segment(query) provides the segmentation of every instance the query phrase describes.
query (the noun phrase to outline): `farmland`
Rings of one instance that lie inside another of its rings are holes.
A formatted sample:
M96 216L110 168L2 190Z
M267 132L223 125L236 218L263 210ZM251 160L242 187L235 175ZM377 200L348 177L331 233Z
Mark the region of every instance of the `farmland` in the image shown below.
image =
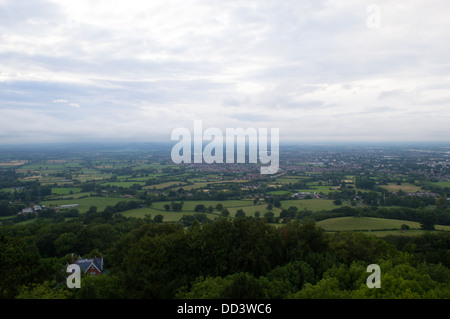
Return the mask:
M16 199L17 205L27 206L31 202L56 210L63 205L77 204L78 213L83 214L94 206L98 212L127 202L135 202L139 207L119 212L124 216L139 218L161 215L164 222L181 222L183 215L205 214L210 221L221 217L234 218L239 211L239 216L268 218L270 223L281 224L293 219L310 218L315 219L333 229L339 227L322 220L324 215L333 223L333 211L347 207L359 210L385 207L395 213L382 212L382 216L395 214L402 215L395 209L433 209L446 203L436 200L447 195L448 183L441 175L441 181L431 180L427 177L418 177L416 169L414 179L408 177L404 163L413 155L409 150L399 154L397 150L386 148L381 158L373 158L373 154L362 149L346 154L334 149L312 149L300 156L290 149L282 159L280 173L275 176L263 176L257 173L259 167L250 165L210 165L198 164L174 165L167 156L167 148L153 148L117 151L111 148L102 148L98 151L77 151L66 153L53 152L35 157L9 158L1 167L4 172L14 172L15 183L4 184L0 193L5 198ZM386 163L392 167L390 174L385 171L376 172L373 168ZM4 220L14 221L24 219L7 213ZM353 224L347 230L358 230L358 226ZM178 208L169 207L174 203L181 203ZM408 222L418 223L417 216ZM395 159L402 159L403 163L397 165ZM421 227L414 224L410 231ZM369 214L365 211L361 211L364 216ZM391 223L396 219L390 216ZM336 155L341 161L335 161Z
M90 207L95 206L99 211L103 211L107 206L113 206L122 201L129 201L131 200L126 198L92 197L85 197L83 198L79 198L58 200L42 201L43 205L50 207L59 207L65 205L78 204L78 210L81 212L86 212Z
M112 285L92 285L89 291L81 289L86 296L95 291L94 298L103 294L120 298L126 295L136 298L170 298L217 297L224 293L216 281L250 280L266 298L302 298L326 285L329 274L340 274L342 267L358 267L362 264L381 262L392 269L391 258L402 267L410 267L409 259L419 266L410 270L418 273L427 270L431 275L448 270L448 237L450 233L450 172L445 165L448 153L431 153L427 162L421 152L422 166L417 166L414 153L388 148L376 152L359 148L347 151L318 147L302 153L295 149L285 149L281 157L280 170L277 174L266 176L259 174L259 166L243 164L217 165L172 163L165 147L113 149L100 147L93 150L53 151L29 154L23 152L7 154L0 167L0 234L11 247L21 246L20 255L14 256L15 249L6 249L11 255L8 260L21 259L24 251L30 250L42 262L55 264L51 267L59 269L70 260L72 252L81 256L106 255L108 271L101 276ZM30 279L36 288L22 288L12 282L9 295L22 297L47 291L52 294L64 293L71 298L84 298L76 292L64 292L58 276L50 272L45 281ZM420 296L446 296L446 283L434 280L416 293ZM307 286L280 286L280 282L288 283L297 271L310 280ZM365 294L364 290L345 291L327 286L327 290L354 296ZM439 174L430 175L431 168L441 164ZM147 287L140 287L141 274L152 274L144 277ZM132 289L122 283L133 280ZM360 282L351 287L362 287Z
M382 187L385 189L391 192L397 192L401 190L405 192L419 192L424 190L419 186L407 183L398 185L393 183L388 183L388 185Z
M328 231L363 231L386 230L400 230L402 225L406 225L411 229L420 229L420 223L416 222L400 220L390 219L386 219L366 217L342 217L338 218L333 218L318 222L318 225Z

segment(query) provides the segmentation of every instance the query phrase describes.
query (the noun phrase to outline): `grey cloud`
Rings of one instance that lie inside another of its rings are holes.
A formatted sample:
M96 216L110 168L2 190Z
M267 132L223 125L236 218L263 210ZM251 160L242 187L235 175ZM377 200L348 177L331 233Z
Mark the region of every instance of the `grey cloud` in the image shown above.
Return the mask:
M17 28L24 27L24 22L28 22L33 19L43 22L56 20L61 12L59 6L49 1L41 1L29 0L13 1L9 0L9 1L0 2L0 20L2 21L1 25Z
M289 103L285 105L282 106L290 108L306 109L310 109L313 108L318 109L316 108L321 108L326 105L325 104L323 101L317 100L309 100L311 101L292 102Z
M263 114L253 113L237 113L233 114L227 115L228 117L242 121L253 122L264 122L269 121L273 119L273 116Z
M387 114L388 114L392 112L399 111L399 109L394 107L388 106L378 106L376 107L371 107L365 108L363 112L366 113Z
M76 138L76 132L67 126L51 126L52 121L66 120L94 136L137 136L151 127L168 127L186 119L200 116L211 121L220 114L224 121L256 123L269 121L282 124L292 137L304 133L297 123L303 119L307 130L334 137L335 130L340 127L344 112L347 123L366 123L375 132L392 132L397 125L396 119L382 122L384 118L400 112L406 125L402 127L406 135L444 134L432 129L448 117L448 54L449 23L445 13L450 6L448 2L438 1L432 6L423 0L383 2L382 28L371 31L366 25L366 4L359 1L215 1L201 2L197 7L182 1L172 7L162 1L156 8L143 11L131 9L139 3L132 1L114 11L112 18L97 8L103 4L113 7L124 2L86 2L77 9L88 14L79 16L79 23L68 24L69 2L29 0L20 1L6 0L0 9L0 102L4 123L13 122L20 126L20 113L32 112L48 125L40 132L49 138L60 130L60 136ZM38 131L39 127L21 127L23 140L29 138L29 133ZM346 125L346 135L366 129L361 126ZM98 131L94 119L103 119L105 135ZM421 126L419 112L431 114ZM9 126L0 127L0 135L7 136ZM68 104L51 102L65 99ZM295 114L295 120L290 118L286 114ZM122 16L127 22L120 26ZM372 119L379 121L374 125Z
M381 100L394 97L400 97L404 95L405 93L401 90L391 90L389 91L385 91L381 92L378 96L378 99Z

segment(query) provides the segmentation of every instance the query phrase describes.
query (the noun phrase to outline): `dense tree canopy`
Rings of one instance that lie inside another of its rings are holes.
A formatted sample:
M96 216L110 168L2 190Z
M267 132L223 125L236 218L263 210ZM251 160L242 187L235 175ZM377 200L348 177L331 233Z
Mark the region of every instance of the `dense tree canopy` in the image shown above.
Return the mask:
M2 227L0 238L0 274L2 279L0 293L2 298L243 298L448 298L450 281L450 256L449 252L450 236L446 233L428 234L407 239L401 236L379 238L361 233L342 233L328 234L311 222L292 221L278 226L270 225L265 218L244 217L232 218L221 217L214 221L200 218L192 220L188 226L181 223L160 223L150 219L126 218L115 214L104 223L99 223L94 219L85 219L68 222L44 222ZM64 266L69 262L72 253L85 256L104 255L107 272L98 277L82 277L82 289L69 290L65 285ZM382 289L369 289L366 284L367 275L366 266L374 263L379 264L382 272ZM90 215L102 213L92 210Z

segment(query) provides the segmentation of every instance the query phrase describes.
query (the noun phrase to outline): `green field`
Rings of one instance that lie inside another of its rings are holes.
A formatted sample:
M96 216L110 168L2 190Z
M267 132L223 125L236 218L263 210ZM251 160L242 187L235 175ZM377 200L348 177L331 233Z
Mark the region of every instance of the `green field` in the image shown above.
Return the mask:
M190 179L189 182L193 182L195 184L183 186L181 188L187 191L194 189L204 188L205 187L209 184L214 185L212 184L217 184L236 183L245 183L249 181L247 180L233 180L213 181L198 181L198 179Z
M184 201L183 207L181 212L166 211L164 205L172 203L169 201L154 202L150 208L140 209L124 212L123 214L127 216L142 217L146 214L150 214L153 216L156 214L161 214L165 216L169 214L168 220L172 220L174 214L180 217L185 213L195 213L195 207L200 204L202 204L206 207L212 206L214 209L218 203L222 204L224 208L227 208L230 213L230 217L234 217L237 211L240 209L244 210L246 216L254 216L255 212L260 212L260 217L270 210L267 209L268 203L264 202L259 202L258 204L254 205L252 200L236 200L214 201ZM282 209L286 209L292 206L298 207L300 209L307 208L312 211L319 211L327 209L332 209L338 207L329 200L315 199L309 200L296 200L282 201L282 208L273 207L272 211L275 217L278 217ZM212 215L216 216L221 213L215 210Z
M169 181L171 182L166 182L159 184L152 185L143 187L143 189L156 189L158 190L171 187L175 188L179 188L186 184L185 182L175 181Z
M83 197L89 197L91 193L89 192L85 192L81 193L77 193L69 194L71 193L65 194L59 194L57 193L46 197L44 201L49 202L55 200L72 200L77 199Z
M377 236L394 235L406 235L410 236L419 235L425 233L426 231L420 229L420 223L412 221L366 217L339 217L324 220L317 222L317 225L328 231L367 231L372 233ZM450 226L436 225L436 231L450 231ZM402 230L401 227L403 224L407 225L411 228L408 230Z
M262 214L266 212L268 203L264 202L260 202L256 205L254 205L252 200L226 200L224 201L184 201L183 211L189 212L193 212L196 205L201 204L205 205L207 207L211 206L214 207L219 203L229 210L232 215L239 209L243 209L247 216L251 215L258 210ZM287 209L292 206L296 206L299 210L306 208L312 211L330 210L338 207L331 200L321 199L311 199L309 200L293 200L281 201L281 208L273 208L272 210L277 217L281 210L282 209ZM156 202L152 204L152 208L163 211L165 204L170 204L169 200L162 202Z
M255 212L259 210L261 218L267 211L266 205L259 204L257 205L247 205L240 203L235 203L239 201L224 201L220 202L202 201L194 201L192 202L184 202L185 204L181 212L166 211L162 206L166 204L170 204L170 202L159 202L155 203L149 208L142 208L130 210L122 213L121 214L128 217L134 217L143 218L146 214L150 214L153 217L159 214L164 215L164 221L172 222L177 221L184 215L192 215L198 213L194 211L194 207L199 204L204 204L207 208L211 204L214 208L217 203L221 203L227 208L230 213L230 217L234 217L238 209L242 209L245 213L246 216L254 216ZM220 216L220 212L214 209L213 213L204 213L212 220ZM280 209L276 208L272 210L275 216L279 216ZM229 206L239 204L239 206Z
M301 192L318 193L329 194L330 192L337 191L331 186L311 186L310 188L306 189L298 189L297 192Z
M126 182L107 182L100 184L102 185L116 187L130 188L132 186L136 184L141 185L141 186L145 185L145 182L133 181L128 181Z
M132 210L122 213L126 216L143 217L147 214L154 216L159 213L169 218L164 220L173 220L174 216L179 216L180 219L183 214L195 214L195 208L197 205L202 204L206 207L212 206L214 209L218 203L222 204L224 208L227 208L230 213L230 217L233 217L240 208L245 212L246 216L253 216L256 211L260 212L262 216L267 211L267 203L260 203L255 206L251 200L231 200L227 201L184 201L183 207L181 212L165 211L164 205L172 203L170 201L154 202L150 208ZM281 209L275 208L273 210L275 216L278 216ZM206 214L217 217L221 212L214 210L213 214Z
M102 211L109 205L113 206L117 203L121 201L130 201L131 199L124 198L104 197L84 197L86 198L76 199L57 200L51 201L43 201L42 204L48 206L46 207L74 204L79 204L78 210L82 213L86 212L91 206L97 207L97 211Z
M387 185L382 185L381 187L391 192L396 192L401 190L408 193L423 191L421 187L412 184L406 183L402 183L402 185L398 185L395 183L390 183Z
M303 182L310 179L310 177L298 176L284 176L276 179L276 183L285 184L291 184L301 182Z
M267 210L268 203L264 202L260 202L255 206L252 200L246 200L200 201L196 201L184 201L183 207L181 212L174 212L178 214L195 212L195 206L202 203L206 207L211 206L215 208L217 204L221 203L224 207L228 209L232 218L239 209L243 209L247 216L253 216L256 211L260 212L262 216ZM82 194L86 197L87 192L74 195L65 195L68 197L73 197L73 199L49 200L41 202L45 206L58 206L70 204L79 204L78 210L82 213L86 212L91 206L96 206L99 212L109 205L114 206L117 202L124 201L129 201L133 199L113 197L88 197L77 199L76 197ZM312 211L330 210L338 207L333 204L331 200L319 199L313 199L309 200L290 200L281 202L282 208L273 208L272 211L277 217L282 209L286 209L292 206L298 207L300 210L306 208ZM154 202L150 208L150 214L161 213L167 213L164 207L165 203L170 205L171 201L163 201L159 202ZM144 217L145 211L134 211L129 214ZM218 213L215 209L214 213Z
M215 207L216 205L220 203L225 207L229 209L230 208L237 207L237 208L253 206L253 201L249 200L227 200L225 201L184 201L183 210L184 211L189 211L193 212L195 208L196 205L201 204L202 204L207 207L211 206ZM160 210L164 210L164 204L168 204L172 203L168 201L165 201L161 202L156 202L152 204L152 208L158 209Z
M144 182L153 177L157 174L149 174L148 175L150 176L146 176L134 177L130 175L121 175L117 176L117 181L124 182L134 182L132 181L140 182ZM158 175L162 175L160 174L158 174Z
M81 188L52 188L52 195L67 195L72 193L73 194L79 193L81 190Z
M126 211L121 213L124 217L131 217L142 218L149 214L153 219L157 215L163 215L164 217L163 222L176 222L180 220L183 215L193 215L197 213L191 212L187 212L183 211L181 212L163 211L155 209L150 207L151 208L143 207L145 208L140 208ZM209 219L213 220L218 217L218 214L213 214L205 213Z
M334 205L332 200L324 199L310 199L306 200L289 200L281 201L282 207L282 208L287 209L292 206L296 207L300 210L305 209L305 208L315 212L317 211L337 209L339 206Z
M111 175L102 173L94 169L83 168L83 169L75 178L81 182L84 182L96 180L101 180L106 179L111 177Z
M267 194L274 195L284 195L290 193L290 191L282 190L278 190L280 191L273 191L267 192Z
M411 221L378 218L366 217L339 217L323 220L318 222L317 225L328 231L344 231L367 230L382 230L401 229L401 225L404 224L408 225L412 229L420 229L420 223Z
M450 188L450 182L442 181L438 182L434 182L430 184L432 184L440 187L446 188Z

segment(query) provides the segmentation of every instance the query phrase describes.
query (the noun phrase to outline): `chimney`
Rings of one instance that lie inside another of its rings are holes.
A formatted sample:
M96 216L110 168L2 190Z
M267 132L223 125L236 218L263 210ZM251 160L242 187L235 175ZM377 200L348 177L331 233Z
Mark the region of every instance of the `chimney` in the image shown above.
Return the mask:
M71 264L75 263L74 262L74 256L72 252L71 257Z

